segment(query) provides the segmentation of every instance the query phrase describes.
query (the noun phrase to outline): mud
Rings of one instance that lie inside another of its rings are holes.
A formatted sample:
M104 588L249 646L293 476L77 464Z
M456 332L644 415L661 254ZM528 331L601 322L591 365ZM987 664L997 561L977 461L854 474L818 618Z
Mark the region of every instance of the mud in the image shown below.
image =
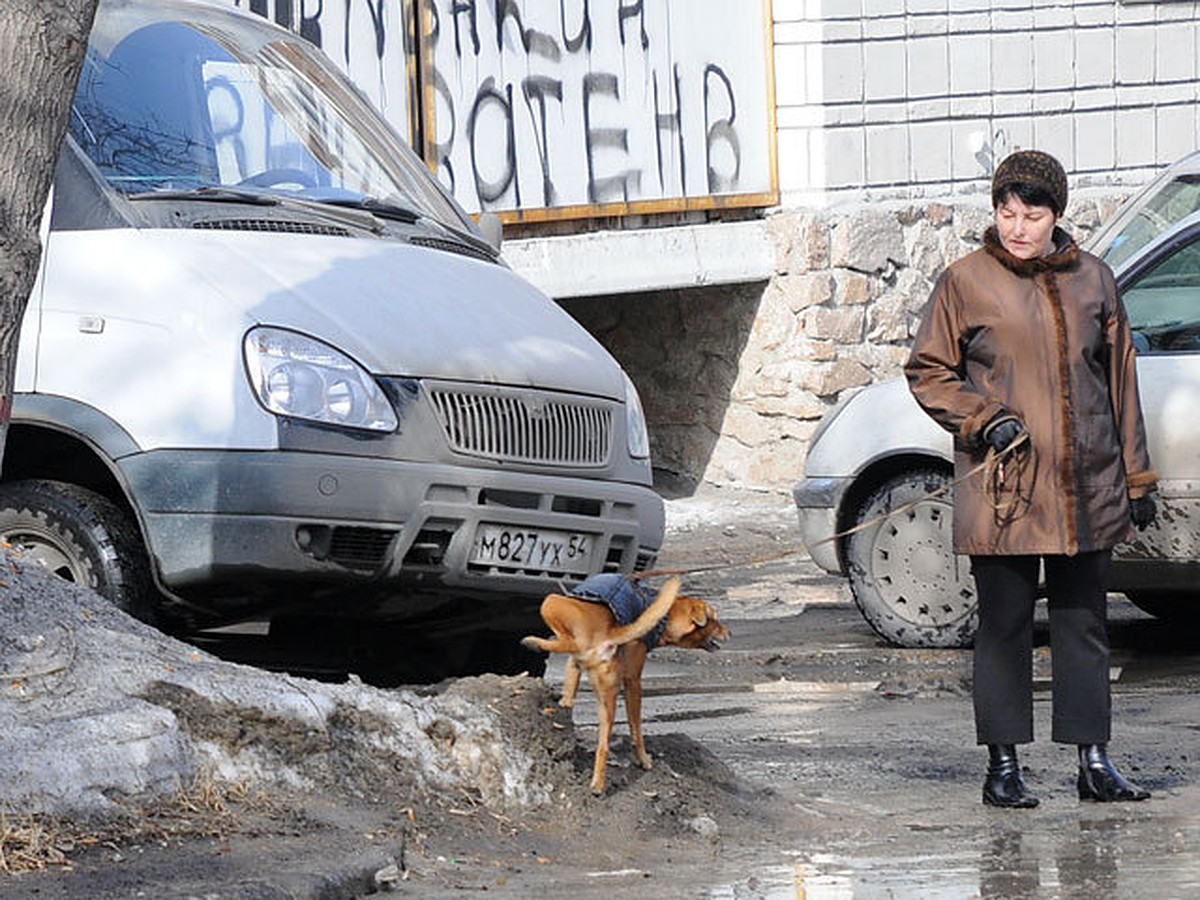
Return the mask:
M712 599L735 633L720 653L656 650L647 666L644 716L653 769L635 767L623 719L618 720L604 797L588 792L595 736L594 705L586 693L571 715L556 705L562 662L552 661L544 678L484 676L417 688L417 696L436 699L441 716L428 720L424 733L444 753L505 753L528 760L520 778L526 793L511 792L512 769L489 761L474 784L447 792L413 776L402 755L311 752L310 736L253 722L245 734L224 721L227 711L184 695L158 697L212 739L234 745L247 736L303 758L314 790L203 781L155 808L130 808L122 821L56 824L68 861L42 874L0 877L0 895L18 897L343 898L385 893L426 897L545 897L864 898L910 896L1149 898L1195 896L1200 889L1200 822L1195 816L1200 739L1194 694L1200 663L1200 636L1149 618L1118 598L1113 603L1114 758L1155 796L1143 804L1085 805L1075 797L1073 750L1049 743L1048 655L1039 647L1035 674L1038 741L1022 751L1027 780L1043 800L1037 811L998 811L978 801L985 754L972 741L969 651L900 651L882 645L851 604L844 585L793 554L790 509L780 499L719 496L676 509L663 566L689 568L687 588ZM340 709L348 734L371 734L370 706Z

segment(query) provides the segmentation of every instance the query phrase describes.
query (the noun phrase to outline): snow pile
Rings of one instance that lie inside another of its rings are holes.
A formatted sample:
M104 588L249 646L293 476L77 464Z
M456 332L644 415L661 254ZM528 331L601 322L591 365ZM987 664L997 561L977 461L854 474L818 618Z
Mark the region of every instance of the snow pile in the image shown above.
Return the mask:
M357 683L329 684L271 673L220 660L132 619L92 592L51 577L10 553L0 557L0 808L27 813L90 814L111 812L120 798L148 799L175 794L200 774L232 782L346 794L371 802L406 801L431 791L467 791L490 806L535 805L549 800L554 760L547 760L546 747L561 741L539 710L550 705L548 690L538 679L468 679L442 696L427 697L401 690L384 691Z

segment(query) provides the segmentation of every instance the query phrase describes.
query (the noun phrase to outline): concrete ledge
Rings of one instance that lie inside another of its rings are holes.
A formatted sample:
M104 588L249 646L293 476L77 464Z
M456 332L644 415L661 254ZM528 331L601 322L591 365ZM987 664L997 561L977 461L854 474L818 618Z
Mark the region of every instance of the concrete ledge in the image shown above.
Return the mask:
M765 219L731 223L715 223L636 230L595 232L587 234L505 241L502 254L512 269L555 299L768 280L775 271L775 253Z

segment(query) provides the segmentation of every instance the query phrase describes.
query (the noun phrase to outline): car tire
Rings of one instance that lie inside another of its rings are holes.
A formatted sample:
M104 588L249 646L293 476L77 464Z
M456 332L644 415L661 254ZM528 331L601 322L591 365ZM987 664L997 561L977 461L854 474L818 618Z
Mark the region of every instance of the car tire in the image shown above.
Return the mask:
M1191 626L1200 625L1200 600L1194 592L1162 590L1125 591L1130 602L1141 610L1163 621Z
M971 646L977 626L977 599L968 559L952 551L952 502L946 490L950 480L949 472L933 467L924 467L896 473L876 487L857 510L854 525L860 529L848 537L847 562L852 595L864 618L879 635L895 646L918 648L959 648Z
M121 609L146 622L154 622L157 596L150 574L147 556L137 527L126 513L102 495L74 485L50 480L23 480L0 485L0 539L21 551L22 558L45 568L49 573L95 590Z

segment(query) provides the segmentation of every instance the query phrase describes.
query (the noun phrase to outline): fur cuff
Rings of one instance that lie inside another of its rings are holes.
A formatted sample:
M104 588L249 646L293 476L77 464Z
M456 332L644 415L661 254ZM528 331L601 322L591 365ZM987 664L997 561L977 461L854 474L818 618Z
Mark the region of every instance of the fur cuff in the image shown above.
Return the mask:
M1135 499L1147 495L1156 489L1158 478L1157 471L1150 469L1128 475L1127 478L1128 494L1131 499Z

